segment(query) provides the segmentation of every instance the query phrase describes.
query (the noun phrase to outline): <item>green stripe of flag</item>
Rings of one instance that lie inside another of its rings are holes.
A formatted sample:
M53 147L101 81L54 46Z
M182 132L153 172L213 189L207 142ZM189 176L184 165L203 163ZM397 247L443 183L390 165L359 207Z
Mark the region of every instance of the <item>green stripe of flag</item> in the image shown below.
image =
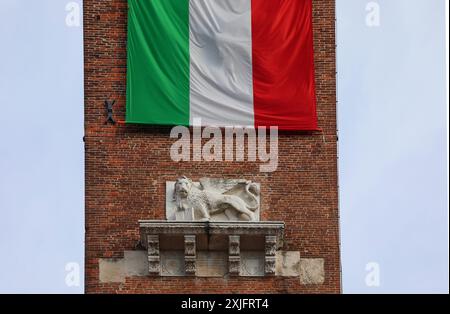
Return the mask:
M131 123L163 124L174 125L189 125L189 78L190 72L189 65L190 61L189 54L189 0L153 0L149 1L135 0L129 0L128 35L127 87L126 122Z

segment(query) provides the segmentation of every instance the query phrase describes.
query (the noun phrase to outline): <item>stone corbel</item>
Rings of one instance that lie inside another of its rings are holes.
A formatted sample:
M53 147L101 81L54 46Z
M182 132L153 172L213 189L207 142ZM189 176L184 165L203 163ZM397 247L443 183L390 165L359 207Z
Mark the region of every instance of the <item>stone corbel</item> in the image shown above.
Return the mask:
M277 241L277 237L275 236L265 236L265 274L268 275L273 275L275 274L276 266L276 259Z
M196 271L196 236L194 235L185 235L184 237L185 259L185 271L186 275L195 275Z
M229 274L233 276L239 276L240 270L240 236L236 235L230 235L229 238L229 258L228 262L229 270Z
M159 237L159 235L147 235L147 244L148 258L148 262L149 274L152 275L156 276L160 275L160 269L161 271L160 262Z

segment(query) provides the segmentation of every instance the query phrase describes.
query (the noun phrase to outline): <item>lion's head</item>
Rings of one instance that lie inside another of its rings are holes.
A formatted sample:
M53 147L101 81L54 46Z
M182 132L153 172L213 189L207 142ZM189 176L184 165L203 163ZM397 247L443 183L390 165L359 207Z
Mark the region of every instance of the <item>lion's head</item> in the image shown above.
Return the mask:
M184 176L182 176L176 180L174 188L174 197L175 199L180 198L187 198L191 189L193 184L192 182L193 181L188 178Z

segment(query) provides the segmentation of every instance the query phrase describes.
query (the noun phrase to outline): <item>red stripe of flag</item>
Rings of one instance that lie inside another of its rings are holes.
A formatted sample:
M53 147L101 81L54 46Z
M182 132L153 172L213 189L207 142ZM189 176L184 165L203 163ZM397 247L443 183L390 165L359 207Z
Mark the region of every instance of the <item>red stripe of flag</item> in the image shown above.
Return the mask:
M316 102L315 89L314 64L312 28L312 0L252 0L252 38L253 80L255 127L262 126L278 126L280 130L317 130Z

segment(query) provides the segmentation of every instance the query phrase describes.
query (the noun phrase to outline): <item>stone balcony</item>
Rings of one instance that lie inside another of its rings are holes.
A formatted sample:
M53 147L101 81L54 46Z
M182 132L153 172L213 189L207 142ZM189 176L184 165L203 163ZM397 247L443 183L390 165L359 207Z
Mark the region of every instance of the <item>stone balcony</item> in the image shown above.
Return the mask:
M276 252L282 247L284 232L284 222L270 221L249 222L237 221L215 221L211 222L191 221L141 220L139 224L141 240L141 244L147 249L148 265L149 274L155 276L223 276L227 274L233 276L269 276L275 274Z
M186 276L197 277L217 277L226 280L230 277L262 277L266 276L299 277L302 284L321 284L325 281L324 259L312 257L300 258L300 251L283 251L285 223L280 221L261 221L260 184L244 179L200 178L197 183L183 176L174 181L166 181L166 220L142 220L138 221L140 233L140 245L138 250L124 251L123 258L99 258L99 282L124 282L126 278L135 276L166 277Z

